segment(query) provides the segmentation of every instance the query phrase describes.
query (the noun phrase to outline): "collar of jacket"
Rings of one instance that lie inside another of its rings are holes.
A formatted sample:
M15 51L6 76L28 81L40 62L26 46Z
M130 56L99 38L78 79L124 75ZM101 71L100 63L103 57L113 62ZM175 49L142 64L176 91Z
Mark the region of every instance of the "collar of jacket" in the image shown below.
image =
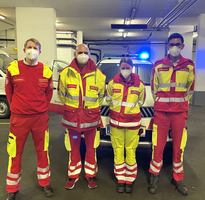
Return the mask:
M174 71L182 68L188 65L189 64L193 63L193 61L189 59L184 58L181 54L180 57L178 64L174 67ZM169 57L169 53L166 57L166 58L163 59L163 64L169 66L173 66L173 65L170 61Z
M114 78L114 82L116 83L119 83L123 85L128 87L129 86L135 86L139 87L140 83L140 79L138 74L132 73L131 75L131 79L129 81L125 81L123 75L122 77L121 73L117 74Z
M75 57L75 60L74 58L69 66L69 68L71 68L76 69L74 70L81 74L83 73L81 72L85 72L82 74L89 73L90 73L96 70L97 68L97 67L93 60L92 59L88 59L87 65L86 68L81 71L78 66L77 64L77 60Z

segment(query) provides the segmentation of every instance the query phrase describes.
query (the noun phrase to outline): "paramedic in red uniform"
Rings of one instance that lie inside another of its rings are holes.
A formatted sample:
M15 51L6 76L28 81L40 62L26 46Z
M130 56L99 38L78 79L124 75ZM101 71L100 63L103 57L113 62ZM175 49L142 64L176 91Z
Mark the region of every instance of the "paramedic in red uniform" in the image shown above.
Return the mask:
M151 90L155 101L154 106L155 113L154 114L154 120L152 138L152 158L149 169L150 175L150 180L148 188L148 191L152 194L156 193L158 177L160 171L163 164L163 151L166 144L167 136L169 130L171 127L173 146L173 174L172 183L181 194L186 196L188 193L187 189L183 183L184 172L183 167L183 154L187 139L187 133L186 122L188 115L189 106L188 102L194 91L194 85L195 69L193 61L185 58L181 56L180 52L184 47L184 40L181 34L177 33L174 33L169 36L167 46L169 53L166 58L157 61L153 66L151 78Z
M103 101L105 94L105 75L101 71L89 57L90 55L88 47L83 44L81 44L76 47L74 54L74 58L70 65L60 72L58 87L58 96L64 106L64 112L62 120L62 126L66 127L65 138L65 146L69 153L68 176L65 186L66 189L72 189L79 178L82 167L80 151L81 134L83 131L86 147L86 152L84 165L85 175L87 179L89 188L96 188L97 186L96 174L98 170L96 155L96 148L98 147L100 140L99 128L101 124L100 107Z
M24 45L24 50L26 57L24 60L14 61L9 64L7 70L7 76L5 84L5 89L11 112L10 123L10 129L7 147L8 155L9 153L8 171L6 181L7 185L6 189L8 193L7 200L14 200L17 193L21 186L20 181L22 174L22 166L21 162L24 145L29 134L31 131L37 155L37 174L39 185L41 186L43 193L47 198L53 195L53 191L49 184L50 184L50 163L48 153L49 139L48 118L47 111L48 105L52 97L53 89L52 84L52 72L49 67L42 63L38 62L38 57L41 52L41 45L38 40L31 38L26 41Z
M127 58L122 58L120 62L120 69L121 73L117 74L114 78L109 81L107 88L107 93L106 100L110 107L110 113L111 139L112 145L114 152L114 173L118 181L117 186L117 192L122 193L125 191L127 193L132 193L133 189L133 184L136 178L137 174L136 151L139 141L139 129L141 125L141 121L140 106L144 103L146 94L145 91L145 87L144 83L140 79L138 74L132 73L133 64L131 59ZM126 159L124 153L126 149Z

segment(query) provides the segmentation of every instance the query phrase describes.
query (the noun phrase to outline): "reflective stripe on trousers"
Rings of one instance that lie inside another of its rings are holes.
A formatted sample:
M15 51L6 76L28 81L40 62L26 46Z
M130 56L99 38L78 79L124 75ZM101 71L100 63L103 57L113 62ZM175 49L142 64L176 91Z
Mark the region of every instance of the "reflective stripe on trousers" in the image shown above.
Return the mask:
M174 97L156 97L156 100L154 101L163 102L186 102L187 101L187 97L182 97L178 98Z
M116 120L110 118L110 122L118 126L125 127L130 127L139 126L141 124L141 120L137 122L120 122Z
M80 128L85 128L94 127L100 124L101 122L101 120L98 120L98 121L90 123L86 123L80 124ZM63 123L70 126L78 128L77 127L77 123L68 121L69 120L65 120L63 117L62 119L62 123Z

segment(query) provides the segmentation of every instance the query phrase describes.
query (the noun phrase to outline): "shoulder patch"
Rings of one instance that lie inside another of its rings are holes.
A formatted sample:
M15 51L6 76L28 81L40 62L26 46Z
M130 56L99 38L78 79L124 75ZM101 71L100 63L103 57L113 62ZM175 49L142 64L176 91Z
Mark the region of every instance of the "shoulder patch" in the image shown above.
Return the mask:
M52 69L51 71L50 67L46 66L48 65L43 64L43 77L47 78L51 78L52 74Z
M8 65L7 71L8 70L10 72L11 76L19 75L20 74L18 66L18 61L16 60L12 62Z

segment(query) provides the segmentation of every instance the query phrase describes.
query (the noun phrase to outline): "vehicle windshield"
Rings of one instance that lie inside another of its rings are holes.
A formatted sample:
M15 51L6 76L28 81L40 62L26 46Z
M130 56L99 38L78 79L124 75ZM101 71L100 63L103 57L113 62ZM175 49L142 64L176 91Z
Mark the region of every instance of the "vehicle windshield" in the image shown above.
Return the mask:
M6 72L6 71L8 64L14 60L13 58L9 57L8 56L4 54L0 54L0 68L5 74Z
M151 75L152 64L145 64L141 63L143 64L133 64L133 73L134 73L138 74L140 78L145 84L146 85L150 85L150 81ZM120 63L99 63L98 67L100 68L102 72L106 75L106 83L107 85L110 80L110 79L114 78L115 75L119 73L120 73L119 64Z

